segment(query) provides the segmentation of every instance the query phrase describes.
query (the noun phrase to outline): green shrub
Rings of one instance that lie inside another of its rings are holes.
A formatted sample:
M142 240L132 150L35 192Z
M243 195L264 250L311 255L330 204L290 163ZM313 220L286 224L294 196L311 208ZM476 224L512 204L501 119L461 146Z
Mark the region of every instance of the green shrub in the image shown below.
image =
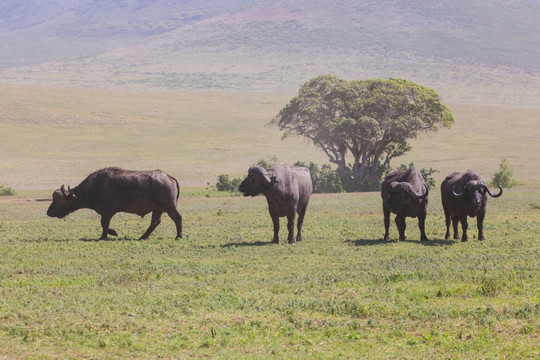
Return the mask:
M344 190L341 180L337 173L329 164L325 164L320 167L312 161L308 166L305 162L297 161L292 165L306 167L310 170L313 186L313 193L336 193L343 192ZM231 180L229 175L223 174L218 176L216 187L218 191L225 191L238 192L238 188L242 181L242 179L236 178ZM276 156L270 157L271 156L258 160L257 166L260 166L266 169L270 168L279 162Z
M297 166L302 166L307 167L310 171L311 176L313 185L313 193L339 193L344 191L344 189L340 178L335 170L328 164L323 164L320 169L318 165L311 161L309 165L305 165L305 162L298 161L292 165Z
M276 155L270 156L272 155L269 155L265 157L260 159L257 163L257 166L259 166L265 169L269 169L280 162Z
M517 185L517 181L512 178L513 170L507 160L503 159L500 164L499 171L495 173L490 185L495 186L500 185L504 188L510 188Z
M222 174L218 176L218 180L216 184L216 187L218 191L223 191L238 192L238 188L242 181L243 180L239 178L235 178L231 180L230 181L229 175L225 174Z
M10 187L6 187L5 185L0 185L0 196L12 196L16 194L15 190Z

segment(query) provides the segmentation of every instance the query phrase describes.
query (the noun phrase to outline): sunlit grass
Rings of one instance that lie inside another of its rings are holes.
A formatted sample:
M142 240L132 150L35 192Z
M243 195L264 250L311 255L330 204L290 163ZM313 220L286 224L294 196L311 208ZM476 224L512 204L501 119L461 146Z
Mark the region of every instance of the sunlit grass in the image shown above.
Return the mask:
M46 197L47 193L24 193L0 203L0 356L51 358L189 358L210 356L220 358L341 358L537 358L540 315L538 221L538 210L529 206L540 194L536 182L514 188L488 203L485 241L478 242L473 221L470 242L464 243L444 240L444 221L438 192L431 193L427 225L428 243L420 243L416 219L408 219L408 242L382 242L383 229L379 193L314 195L306 216L303 243L271 245L271 224L264 199L205 194L203 189L188 190L180 196L179 206L184 218L184 239L174 240L174 223L166 216L147 242L138 240L150 221L126 214L114 216L112 223L121 236L100 242L99 218L94 212L82 210L62 220L46 218L47 202L27 202L23 198ZM392 222L391 238L398 237Z

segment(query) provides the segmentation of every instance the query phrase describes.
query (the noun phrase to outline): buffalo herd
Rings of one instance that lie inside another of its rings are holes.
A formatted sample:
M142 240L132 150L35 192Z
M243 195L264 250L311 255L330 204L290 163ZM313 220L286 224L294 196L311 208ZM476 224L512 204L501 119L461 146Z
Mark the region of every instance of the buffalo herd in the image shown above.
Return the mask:
M99 170L91 174L77 186L73 188L62 186L52 194L52 203L47 211L47 216L62 218L75 211L83 208L95 210L101 217L102 234L100 239L107 239L108 235L118 236L117 232L109 226L111 218L118 212L124 212L136 214L142 217L151 212L152 216L150 225L140 239L147 239L161 221L162 214L167 213L176 225L176 238L182 238L182 217L176 208L180 190L178 181L173 177L160 170L146 171L131 171L112 167ZM302 241L301 231L305 214L313 188L310 172L307 168L299 166L292 167L285 164L278 164L267 170L259 166L249 168L248 175L238 188L246 197L263 194L266 198L274 232L272 243L279 243L279 218L287 216L288 242ZM462 225L461 241L467 241L467 217L477 217L478 239L484 241L483 222L485 217L488 195L495 198L502 195L503 189L498 185L500 191L495 195L475 171L451 173L441 184L441 196L446 222L446 239L450 238L450 222L453 226L454 239L458 239L458 223ZM428 240L425 230L429 190L420 172L413 168L407 170L398 170L387 175L382 184L381 191L385 229L384 240L389 241L390 213L394 213L400 241L406 240L406 217L417 217L422 241ZM297 213L297 237L294 237L294 224Z

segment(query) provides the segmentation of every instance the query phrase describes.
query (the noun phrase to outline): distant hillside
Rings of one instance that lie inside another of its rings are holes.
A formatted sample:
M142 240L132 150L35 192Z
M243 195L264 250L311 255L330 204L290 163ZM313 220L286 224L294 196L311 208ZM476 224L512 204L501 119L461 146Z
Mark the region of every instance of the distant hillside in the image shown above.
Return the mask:
M295 92L302 83L317 75L329 73L346 78L397 77L406 78L431 87L452 101L540 106L540 3L535 0L445 0L441 1L419 0L363 0L268 0L254 2L244 1L241 8L180 26L156 36L145 37L144 41L132 46L115 48L95 56L68 60L63 59L30 67L15 67L0 73L0 80L11 82L43 82L72 86L148 88ZM135 19L153 7L147 5ZM206 10L216 4L204 2ZM111 32L104 24L103 33ZM158 26L150 21L147 26Z
M0 14L0 69L22 62L30 64L54 58L92 55L122 45L132 44L153 35L164 33L237 8L255 0L208 0L204 1L192 0L175 1L171 0L118 0L112 1L74 0L34 0L30 1L3 1Z

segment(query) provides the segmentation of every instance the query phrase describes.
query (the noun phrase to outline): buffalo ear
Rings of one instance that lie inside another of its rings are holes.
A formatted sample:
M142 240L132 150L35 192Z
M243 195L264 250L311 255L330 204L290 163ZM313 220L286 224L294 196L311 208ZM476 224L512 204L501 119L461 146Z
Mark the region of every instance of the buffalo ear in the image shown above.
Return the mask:
M77 197L71 190L70 186L68 184L68 199L72 200L73 199L77 199Z

